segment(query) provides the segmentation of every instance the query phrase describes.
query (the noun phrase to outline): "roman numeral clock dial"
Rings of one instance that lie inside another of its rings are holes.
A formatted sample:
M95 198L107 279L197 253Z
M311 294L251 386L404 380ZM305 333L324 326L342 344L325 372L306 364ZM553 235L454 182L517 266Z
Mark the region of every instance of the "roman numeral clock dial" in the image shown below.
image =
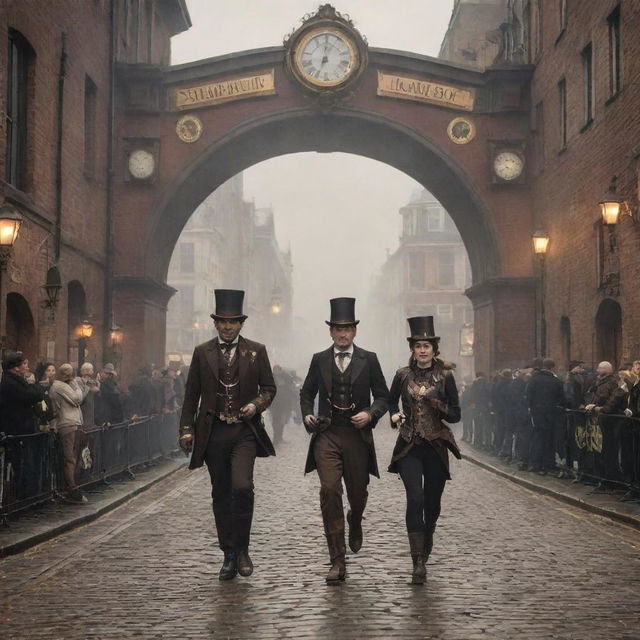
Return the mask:
M366 68L367 58L367 43L355 28L348 16L344 16L328 5L319 8L318 13L308 18L303 25L285 39L286 62L287 70L296 82L308 93L315 94L319 99L325 96L330 100L335 96L347 95L354 87Z

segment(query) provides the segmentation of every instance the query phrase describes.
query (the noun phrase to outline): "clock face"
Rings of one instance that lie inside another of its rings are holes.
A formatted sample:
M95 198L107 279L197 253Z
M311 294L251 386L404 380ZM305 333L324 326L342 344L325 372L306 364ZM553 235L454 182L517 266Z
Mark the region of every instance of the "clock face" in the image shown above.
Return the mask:
M155 160L153 154L149 151L142 149L137 149L130 152L128 160L128 168L132 177L136 179L147 179L153 175L155 168Z
M510 181L517 179L522 174L524 167L524 160L519 154L509 151L498 152L494 159L493 167L496 175L503 180Z
M358 56L357 49L353 42L344 34L337 30L326 28L320 28L311 31L302 38L296 50L295 57L295 65L299 74L309 83L319 87L334 87L343 83L357 70Z

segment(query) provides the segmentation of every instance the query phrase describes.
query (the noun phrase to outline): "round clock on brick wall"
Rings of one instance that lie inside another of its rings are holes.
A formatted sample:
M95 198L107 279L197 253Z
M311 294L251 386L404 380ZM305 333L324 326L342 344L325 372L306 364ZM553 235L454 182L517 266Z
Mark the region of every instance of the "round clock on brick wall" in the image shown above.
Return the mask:
M155 171L155 159L154 155L151 151L144 149L134 149L129 152L127 166L129 173L134 180L147 180L152 177Z
M493 172L498 181L510 182L514 182L521 179L525 165L524 155L519 150L499 150L494 154L493 161Z

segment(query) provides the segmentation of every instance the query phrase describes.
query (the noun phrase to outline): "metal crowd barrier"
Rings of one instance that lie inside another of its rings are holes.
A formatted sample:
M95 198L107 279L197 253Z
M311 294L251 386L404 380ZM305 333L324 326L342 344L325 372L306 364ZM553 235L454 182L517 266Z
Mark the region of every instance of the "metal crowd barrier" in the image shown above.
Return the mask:
M79 487L86 487L122 473L127 473L134 478L133 468L150 463L177 451L177 414L173 412L141 417L116 425L78 429L76 440L76 481ZM20 436L7 436L0 433L0 521L5 524L9 516L30 507L53 499L58 492L65 489L61 461L61 456L55 435L51 431Z

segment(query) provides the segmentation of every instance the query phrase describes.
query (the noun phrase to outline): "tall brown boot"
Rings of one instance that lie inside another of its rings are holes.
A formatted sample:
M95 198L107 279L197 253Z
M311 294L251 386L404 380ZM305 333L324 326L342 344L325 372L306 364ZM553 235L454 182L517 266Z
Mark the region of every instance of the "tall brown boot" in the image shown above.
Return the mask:
M412 584L424 584L426 577L426 573L425 538L425 533L421 531L419 532L408 533L409 540L412 559L413 561Z
M345 580L346 574L346 562L345 557L346 551L344 531L340 533L335 533L326 536L330 557L331 567L326 577L327 584L335 585Z

